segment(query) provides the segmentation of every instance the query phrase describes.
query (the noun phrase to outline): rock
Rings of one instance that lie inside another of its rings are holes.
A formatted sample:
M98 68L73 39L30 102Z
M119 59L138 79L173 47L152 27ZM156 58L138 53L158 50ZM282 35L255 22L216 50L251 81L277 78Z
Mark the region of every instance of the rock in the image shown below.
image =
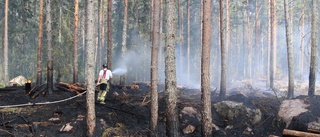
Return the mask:
M190 107L184 107L181 111L181 113L187 115L191 117L195 117L197 113L198 113L196 108Z
M27 81L28 80L24 77L20 75L21 76L18 76L10 80L10 83L11 85L16 84L19 86L20 86L24 85Z
M223 102L219 102L213 105L215 109L219 116L225 120L225 121L229 121L229 124L236 124L240 122L254 124L259 124L257 123L261 122L262 116L260 109L252 109L248 108L242 103L240 103L232 101L221 101Z
M254 135L253 130L249 127L247 127L243 132L243 134L248 135Z
M320 125L319 121L315 121L311 122L307 125L308 129L312 129L320 131Z
M60 121L60 118L50 118L49 121Z
M291 129L294 130L307 132L309 127L309 124L317 122L317 116L316 116L309 111L307 112L302 113L297 116L294 116L290 122L290 123L287 129Z
M68 123L64 125L60 128L61 133L62 132L70 132L73 128L74 127L69 124L71 123Z
M226 126L224 130L229 130L233 128L233 125L230 125Z
M183 134L190 134L194 132L195 131L195 127L192 125L188 125L187 127L183 129Z
M286 123L286 129L289 126L292 120L292 118L301 114L308 111L308 110L305 108L309 106L308 104L304 103L304 101L300 99L295 99L291 100L286 100L282 101L281 105L280 106L279 111L277 116L281 119Z

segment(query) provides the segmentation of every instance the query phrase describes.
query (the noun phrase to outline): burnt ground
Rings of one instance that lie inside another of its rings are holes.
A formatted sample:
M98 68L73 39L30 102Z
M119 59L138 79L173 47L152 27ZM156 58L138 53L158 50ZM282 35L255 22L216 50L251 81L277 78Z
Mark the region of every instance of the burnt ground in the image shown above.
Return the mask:
M15 87L14 90L0 90L0 106L23 104L30 103L27 105L19 107L0 108L0 137L23 137L82 137L86 136L86 99L85 94L76 98L53 104L45 104L45 102L52 102L69 98L78 94L59 90L54 90L52 94L40 95L33 100L27 95L23 87ZM150 113L149 109L150 97L149 92L150 86L145 83L138 83L139 89L126 89L113 85L110 92L107 93L106 105L96 104L96 125L95 136L130 136L134 137L139 136L147 136L148 132ZM263 115L261 122L255 125L251 125L243 121L242 117L237 118L232 121L226 121L221 119L215 112L213 108L213 122L217 127L213 129L215 136L267 136L271 135L282 136L281 133L286 125L276 121L276 116L281 102L283 98L274 96L271 92L266 92L261 89L246 85L242 87L240 86L233 89L228 89L229 93L226 100L241 102L250 108L259 108ZM181 135L185 137L201 136L199 117L195 117L191 115L181 114L181 110L186 107L191 107L196 108L198 112L197 116L200 116L201 106L201 93L199 89L191 89L179 87L179 95L178 108L180 121ZM159 128L158 133L160 137L165 136L165 100L164 85L159 85ZM305 95L301 95L296 98L301 98L310 103L313 111L308 113L315 113L311 116L320 116L320 110L318 105L320 101L319 97L309 99ZM187 125L192 125L196 127L194 132L190 134L183 134L182 131ZM212 91L212 104L219 102L218 91ZM64 127L66 125L72 126L71 130L67 131L63 131ZM249 126L252 131L250 134L243 133ZM33 103L44 102L44 105L37 105Z

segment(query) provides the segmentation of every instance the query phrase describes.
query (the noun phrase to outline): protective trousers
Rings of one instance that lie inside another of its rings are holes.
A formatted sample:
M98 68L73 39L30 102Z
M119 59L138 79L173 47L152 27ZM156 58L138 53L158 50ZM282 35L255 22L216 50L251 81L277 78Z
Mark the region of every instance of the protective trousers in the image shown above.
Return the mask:
M106 95L109 91L110 86L109 82L108 82L104 79L101 80L100 88L97 99L98 102L104 102L105 101L105 97Z

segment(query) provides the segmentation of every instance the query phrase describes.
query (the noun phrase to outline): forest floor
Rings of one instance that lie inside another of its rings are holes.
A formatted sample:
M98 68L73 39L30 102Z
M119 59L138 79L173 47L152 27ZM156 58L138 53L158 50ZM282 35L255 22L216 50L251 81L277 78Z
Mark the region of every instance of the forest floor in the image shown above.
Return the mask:
M68 92L55 89L52 94L40 95L33 100L27 95L23 87L12 87L12 90L0 90L0 106L23 104L28 104L28 105L17 107L0 108L0 137L22 137L85 137L87 129L86 124L86 98L85 94L81 96L68 100L53 104L44 104L47 102L52 102L69 98L78 95L74 92ZM118 88L120 86L113 85L110 92L107 94L106 101L104 105L96 103L96 126L95 137L108 136L128 136L132 137L141 136L148 136L149 129L150 112L149 105L150 103L149 84L140 82L136 84L140 87L133 89ZM228 94L226 100L241 102L247 106L258 108L263 112L263 120L258 124L245 126L241 122L233 124L231 128L225 121L221 121L213 110L213 122L216 126L213 131L215 136L270 136L268 135L282 136L282 130L286 127L275 124L276 116L280 105L286 94L286 83L277 81L276 83L277 91L272 91L266 88L260 88L265 86L257 84L254 86L245 81L239 81L232 85L240 85L227 90ZM181 136L188 137L201 136L200 121L199 117L201 109L201 91L198 89L192 89L178 86L179 92L178 108L180 123ZM165 136L165 108L166 110L164 85L159 84L159 120L158 135L162 137ZM307 95L307 84L298 82L295 91L296 98L303 98L314 104L320 104L319 96L309 100L305 95ZM212 104L219 102L218 90L212 90ZM195 128L190 134L183 134L183 129L189 125L193 125ZM189 115L182 112L186 108L194 108L193 110L197 111L195 115ZM314 111L320 116L320 108L315 106ZM248 130L248 126L250 127L250 134L246 134L244 131ZM223 131L214 130L218 128L224 128ZM36 105L40 102L45 103L42 105ZM320 95L318 90L315 95Z

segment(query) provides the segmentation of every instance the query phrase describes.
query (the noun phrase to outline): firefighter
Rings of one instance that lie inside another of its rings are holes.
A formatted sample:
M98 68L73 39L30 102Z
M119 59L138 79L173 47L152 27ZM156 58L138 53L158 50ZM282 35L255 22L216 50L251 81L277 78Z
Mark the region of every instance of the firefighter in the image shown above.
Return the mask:
M98 103L103 104L105 104L105 97L108 92L109 92L110 86L110 82L109 82L112 77L113 77L112 74L111 70L108 69L108 65L107 64L103 64L102 66L103 68L104 69L100 70L98 77L97 85L101 85L99 86L100 88L97 99Z

